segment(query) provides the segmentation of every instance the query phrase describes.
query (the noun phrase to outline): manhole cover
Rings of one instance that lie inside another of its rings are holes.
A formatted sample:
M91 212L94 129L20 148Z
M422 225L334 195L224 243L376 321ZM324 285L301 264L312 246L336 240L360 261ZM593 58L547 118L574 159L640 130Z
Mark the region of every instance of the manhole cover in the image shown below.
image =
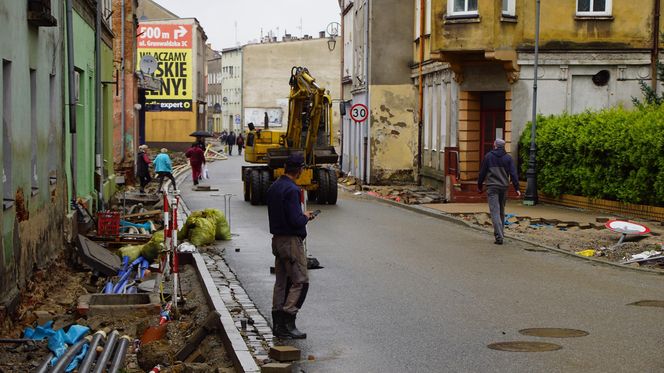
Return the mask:
M528 329L524 329L519 331L520 334L530 336L541 337L558 338L562 338L581 337L586 336L590 333L582 330L561 328L530 328Z
M633 303L627 304L630 305L636 306L655 307L660 307L664 308L664 301L660 300L641 300L643 301L638 301Z
M488 348L495 350L513 352L540 352L553 351L557 350L562 349L562 346L556 344L550 343L541 342L521 341L511 341L509 342L501 342L489 344Z

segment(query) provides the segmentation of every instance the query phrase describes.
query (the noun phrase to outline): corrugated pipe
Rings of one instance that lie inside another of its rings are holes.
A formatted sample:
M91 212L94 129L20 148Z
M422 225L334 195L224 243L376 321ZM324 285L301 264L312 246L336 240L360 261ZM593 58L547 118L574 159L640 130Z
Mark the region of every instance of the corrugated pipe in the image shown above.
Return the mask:
M58 360L55 366L51 369L50 373L63 373L71 361L78 353L84 344L88 343L88 340L82 339L70 347Z
M106 338L106 333L100 330L95 333L92 338L88 352L83 361L82 361L78 370L78 373L89 373L90 370L97 356L97 348L102 340Z
M49 352L45 358L39 366L36 371L36 373L47 373L50 365L50 362L54 356L53 353Z
M113 330L109 336L102 352L96 364L93 373L101 373L103 372L112 353L119 335L119 333L117 330Z
M111 362L111 366L108 371L108 373L115 373L124 365L124 361L128 347L131 342L131 338L127 335L123 335L120 339L116 352Z

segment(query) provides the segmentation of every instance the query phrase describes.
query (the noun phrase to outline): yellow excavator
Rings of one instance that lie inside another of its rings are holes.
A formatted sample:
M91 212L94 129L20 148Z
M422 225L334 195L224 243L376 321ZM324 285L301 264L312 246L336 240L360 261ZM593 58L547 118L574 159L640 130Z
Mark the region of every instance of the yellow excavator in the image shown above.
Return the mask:
M267 112L265 116L263 129L257 129L250 124L245 143L245 160L256 165L242 166L242 178L244 186L244 199L254 205L266 204L267 190L274 180L284 174L284 167L287 157L293 153L301 153L305 160L305 166L301 176L296 180L297 184L307 191L308 201L320 204L337 204L337 175L332 165L338 163L338 155L332 145L331 131L332 115L332 99L328 92L317 84L307 69L303 67L293 67L291 71L288 120L286 132L270 129Z

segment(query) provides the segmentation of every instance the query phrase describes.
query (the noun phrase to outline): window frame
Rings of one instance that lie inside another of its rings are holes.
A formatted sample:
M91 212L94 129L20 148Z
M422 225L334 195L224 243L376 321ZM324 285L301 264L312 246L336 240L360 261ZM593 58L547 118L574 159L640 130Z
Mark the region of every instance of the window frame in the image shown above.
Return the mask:
M590 0L590 5L591 11L579 11L579 0L576 0L575 13L577 16L586 17L593 17L598 16L602 17L607 16L612 16L612 0L605 0L605 11L596 11L592 10L594 5L595 0Z
M502 10L502 2L501 5L501 14L504 16L515 17L516 15L516 0L504 0L502 1L507 1L507 10Z
M448 16L478 16L479 14L479 0L478 1L478 8L477 10L469 11L468 10L462 11L454 11L454 6L455 0L448 0L447 4ZM468 3L471 0L463 0L465 6L463 7L467 9Z

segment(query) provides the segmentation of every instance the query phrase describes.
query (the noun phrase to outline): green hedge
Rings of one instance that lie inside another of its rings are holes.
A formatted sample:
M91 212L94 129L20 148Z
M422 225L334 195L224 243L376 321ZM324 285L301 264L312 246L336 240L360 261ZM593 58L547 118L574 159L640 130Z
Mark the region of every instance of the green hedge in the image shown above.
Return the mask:
M546 195L555 196L570 194L641 204L664 206L664 107L650 106L631 111L620 108L615 108L597 112L589 112L573 115L566 114L546 117L539 116L536 137L537 150L538 190ZM519 140L519 154L521 161L521 175L525 178L530 142L530 122Z

